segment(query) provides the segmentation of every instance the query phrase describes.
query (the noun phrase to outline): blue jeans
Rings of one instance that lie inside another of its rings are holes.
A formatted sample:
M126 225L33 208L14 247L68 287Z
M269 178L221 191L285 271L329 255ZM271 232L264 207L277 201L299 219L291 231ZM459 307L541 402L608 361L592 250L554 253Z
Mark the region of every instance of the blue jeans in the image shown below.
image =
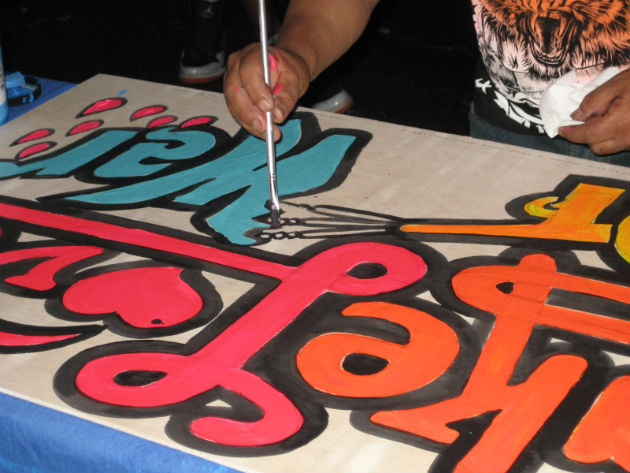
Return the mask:
M470 126L470 134L472 137L545 151L602 162L630 167L630 151L624 151L614 154L602 156L594 154L588 146L583 145L570 142L558 136L552 139L542 135L531 135L508 131L489 123L481 118L472 110L469 112Z

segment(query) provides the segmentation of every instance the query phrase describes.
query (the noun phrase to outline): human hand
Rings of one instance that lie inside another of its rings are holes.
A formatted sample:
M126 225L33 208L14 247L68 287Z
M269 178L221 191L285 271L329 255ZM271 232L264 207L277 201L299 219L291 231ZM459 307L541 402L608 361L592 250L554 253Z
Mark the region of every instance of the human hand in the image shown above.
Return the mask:
M630 69L616 75L587 95L583 100L579 107L570 117L576 120L585 121L583 125L566 126L559 129L559 134L566 139L573 142L587 144L595 154L604 155L619 152L630 148Z
M260 44L254 43L230 55L224 77L224 93L229 110L235 120L251 133L264 139L266 127L266 112L271 111L274 123L282 123L294 107L299 99L306 91L310 82L309 68L303 58L290 50L272 46L268 47L270 58L269 64L271 89L265 84ZM279 127L274 124L274 138L277 142L281 135Z

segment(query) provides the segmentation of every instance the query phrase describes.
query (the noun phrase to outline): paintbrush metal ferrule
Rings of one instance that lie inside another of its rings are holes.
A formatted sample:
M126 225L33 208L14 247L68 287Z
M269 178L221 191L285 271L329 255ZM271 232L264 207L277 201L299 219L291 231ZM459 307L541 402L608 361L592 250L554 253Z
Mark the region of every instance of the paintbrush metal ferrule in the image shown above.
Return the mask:
M266 120L266 131L265 136L270 195L271 224L272 228L276 228L280 227L280 205L277 187L276 166L275 145L273 133L273 119L271 111L265 112ZM264 0L258 0L259 14L260 38L262 59L265 82L270 89L271 87L269 62L267 24L265 4Z
M271 227L276 228L280 227L280 206L277 188L277 181L275 161L275 144L273 138L273 125L271 112L266 112L266 117L268 125L266 131L267 164L268 168L268 174L270 193Z

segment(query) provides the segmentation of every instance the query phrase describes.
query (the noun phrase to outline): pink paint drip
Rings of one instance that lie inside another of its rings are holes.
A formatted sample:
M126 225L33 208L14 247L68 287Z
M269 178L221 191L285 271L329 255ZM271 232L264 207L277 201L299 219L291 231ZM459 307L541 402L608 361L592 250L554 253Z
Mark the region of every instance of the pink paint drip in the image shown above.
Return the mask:
M92 121L87 121L79 124L74 127L69 131L68 130L67 137L75 134L81 133L100 127L104 122L101 120L90 120Z
M101 112L121 107L127 102L126 99L120 98L109 98L105 99L102 99L95 102L89 106L82 112L78 116L83 116L87 115Z
M194 117L189 119L180 125L180 128L185 128L198 125L212 123L215 119L215 117L207 116L200 116L198 117Z
M41 143L35 144L26 148L19 152L16 156L17 159L23 159L34 154L38 153L50 148L57 144L53 142L45 142Z
M130 116L130 122L150 115L153 115L164 112L168 108L162 105L152 105L154 106L149 106L136 111Z
M40 129L29 133L20 138L10 145L12 146L16 144L19 144L49 136L54 133L54 129Z
M158 126L165 125L171 123L177 119L175 116L171 115L167 115L165 116L159 117L151 121L147 126L147 128L153 128Z

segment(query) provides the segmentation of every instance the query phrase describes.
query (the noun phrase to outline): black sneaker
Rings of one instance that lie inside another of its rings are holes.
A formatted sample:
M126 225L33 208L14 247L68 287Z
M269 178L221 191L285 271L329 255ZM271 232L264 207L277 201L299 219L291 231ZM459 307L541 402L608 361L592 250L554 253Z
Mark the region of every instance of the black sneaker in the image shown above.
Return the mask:
M225 71L225 27L222 13L224 0L192 0L189 4L189 8L185 44L182 54L179 67L179 80L184 83L204 83L211 82L221 77Z

